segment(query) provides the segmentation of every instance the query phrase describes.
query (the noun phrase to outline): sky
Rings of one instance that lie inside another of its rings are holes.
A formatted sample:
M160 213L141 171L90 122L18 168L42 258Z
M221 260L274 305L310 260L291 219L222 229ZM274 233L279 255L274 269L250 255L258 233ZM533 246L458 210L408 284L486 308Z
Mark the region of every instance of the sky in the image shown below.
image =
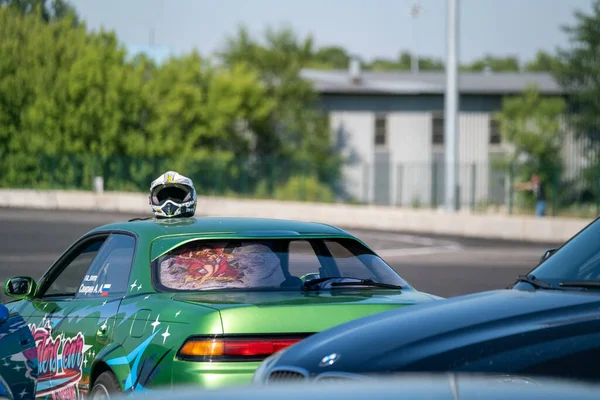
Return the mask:
M195 49L202 55L210 55L222 46L226 37L235 34L239 24L245 24L252 33L260 37L268 26L279 27L289 24L300 36L312 35L317 46L339 45L368 61L377 57L396 58L400 51L418 49L418 55L445 59L446 54L447 0L420 0L421 12L415 22L408 11L415 0L166 0L70 0L90 30L105 29L114 30L122 42L131 50L142 49L153 43L158 52L178 55ZM487 54L502 56L516 56L522 61L532 59L538 50L554 51L557 46L567 46L568 40L559 27L575 22L573 13L576 8L588 13L592 8L592 0L459 0L459 62L468 63Z

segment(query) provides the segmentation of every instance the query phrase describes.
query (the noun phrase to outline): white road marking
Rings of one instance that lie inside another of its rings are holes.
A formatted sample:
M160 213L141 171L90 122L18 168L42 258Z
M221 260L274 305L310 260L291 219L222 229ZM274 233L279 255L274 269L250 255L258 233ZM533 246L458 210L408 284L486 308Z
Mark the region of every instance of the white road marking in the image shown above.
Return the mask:
M459 244L455 241L442 239L438 239L427 237L417 236L405 234L374 232L366 232L357 230L352 233L366 242L369 239L381 240L413 244L424 246L443 246L456 245Z
M456 245L450 245L448 246L426 247L400 248L398 249L387 249L376 251L377 254L384 258L389 257L402 257L406 256L427 255L450 253L458 252L463 250L462 246Z
M454 241L406 234L394 233L368 232L357 230L352 233L371 245L380 256L384 258L415 256L422 256L440 254L455 253L465 250L458 242ZM372 243L374 241L383 241L395 243L409 244L414 246L408 247L378 248L382 244Z

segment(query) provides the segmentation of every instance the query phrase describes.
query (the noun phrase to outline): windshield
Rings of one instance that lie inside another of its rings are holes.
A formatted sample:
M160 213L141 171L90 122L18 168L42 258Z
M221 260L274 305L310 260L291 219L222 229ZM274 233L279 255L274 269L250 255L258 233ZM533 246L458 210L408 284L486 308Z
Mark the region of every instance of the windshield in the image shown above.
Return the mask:
M311 280L329 277L368 279L374 282L400 286L408 288L408 284L390 267L379 257L359 242L351 239L273 239L263 240L230 239L226 240L195 240L176 247L154 260L152 266L156 284L159 290L170 291L199 291L221 289L240 289L301 290L304 283Z
M561 282L570 281L600 281L600 220L596 220L536 268L529 273L537 278L556 286Z

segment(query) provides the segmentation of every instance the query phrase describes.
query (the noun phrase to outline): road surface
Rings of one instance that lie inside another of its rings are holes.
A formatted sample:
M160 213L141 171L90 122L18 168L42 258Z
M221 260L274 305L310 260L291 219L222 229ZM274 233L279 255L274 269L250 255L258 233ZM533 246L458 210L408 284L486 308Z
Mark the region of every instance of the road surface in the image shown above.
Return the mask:
M435 236L350 230L377 251L396 270L417 289L444 297L448 297L505 287L514 281L517 275L528 272L537 262L545 249L556 246L556 244L537 244L492 240L439 237ZM7 209L0 208L0 283L11 276L24 275L39 278L64 249L87 231L101 224L129 219L140 215L88 212L78 212Z

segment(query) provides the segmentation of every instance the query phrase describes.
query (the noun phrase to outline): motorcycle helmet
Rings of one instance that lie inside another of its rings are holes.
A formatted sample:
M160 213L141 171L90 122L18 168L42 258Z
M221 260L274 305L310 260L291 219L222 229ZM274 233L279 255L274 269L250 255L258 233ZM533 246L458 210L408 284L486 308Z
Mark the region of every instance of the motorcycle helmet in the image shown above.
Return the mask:
M149 201L156 218L189 217L194 216L197 201L195 189L192 180L174 171L168 171L152 182L150 189Z

